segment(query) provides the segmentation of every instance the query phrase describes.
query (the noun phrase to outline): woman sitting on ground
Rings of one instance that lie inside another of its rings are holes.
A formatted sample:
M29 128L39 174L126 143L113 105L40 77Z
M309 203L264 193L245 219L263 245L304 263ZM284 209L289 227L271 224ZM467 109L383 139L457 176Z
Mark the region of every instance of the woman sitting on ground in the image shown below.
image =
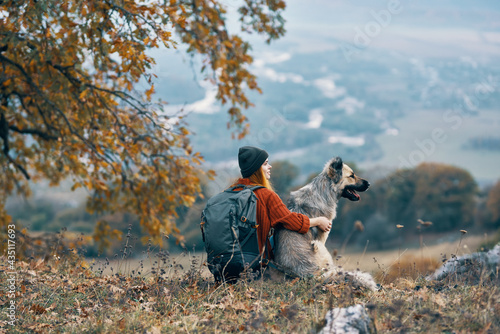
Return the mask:
M266 250L264 253L264 258L273 259L272 251L268 236L270 229L280 224L285 228L302 234L307 233L310 227L316 226L324 231L330 231L332 223L327 217L321 217L311 218L299 213L291 212L286 206L280 198L274 191L269 181L271 176L271 171L272 167L268 160L268 153L260 148L249 146L239 148L238 161L242 177L235 182L233 186L239 185L254 186L259 185L265 187L254 190L254 192L258 199L257 204L257 215L256 220L258 224L257 231L258 237L259 249L262 255L267 239Z

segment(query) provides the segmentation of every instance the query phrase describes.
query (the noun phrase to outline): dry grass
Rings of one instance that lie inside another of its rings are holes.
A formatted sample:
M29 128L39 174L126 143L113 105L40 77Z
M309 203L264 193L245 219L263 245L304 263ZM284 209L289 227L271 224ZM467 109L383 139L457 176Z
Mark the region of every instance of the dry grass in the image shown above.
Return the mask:
M466 238L452 242L444 242L434 245L425 245L421 248L382 251L365 253L361 252L357 253L353 252L336 257L336 264L348 270L360 270L365 271L377 276L397 270L399 274L398 263L402 261L409 262L409 267L415 267L414 262L418 262L417 266L418 272L427 267L429 270L442 262L443 258L450 258L453 253L458 256L474 252L485 242L485 236L468 236ZM143 256L125 260L87 260L92 264L95 270L102 269L104 274L110 275L117 272L126 273L142 271L142 273L150 273L151 269L155 264L155 259L151 256L144 254ZM195 261L198 265L197 269L205 277L212 277L206 266L202 265L206 258L205 252L184 252L169 254L170 260L178 273L189 271Z
M480 236L466 235L463 239L450 242L441 242L431 245L423 244L422 248L411 248L401 247L401 249L382 251L378 251L366 253L361 252L357 253L347 253L337 259L337 263L348 270L354 270L358 269L375 274L381 271L386 271L393 270L392 268L397 267L400 260L405 257L411 257L425 261L433 262L435 260L441 262L443 258L450 258L452 254L459 256L476 252L487 239L485 236Z
M397 264L389 267L388 270L381 270L375 273L375 277L376 281L383 285L394 282L399 279L410 279L415 280L422 276L426 276L432 273L442 265L441 261L433 258L423 258L412 255L408 255L401 257Z
M158 250L141 261L126 259L114 262L100 261L89 263L69 252L59 255L16 262L17 290L15 297L17 322L11 327L5 311L11 300L4 289L0 293L1 315L0 332L17 333L35 332L92 333L224 333L245 331L255 333L313 333L323 326L325 313L332 307L345 307L360 303L365 304L379 333L424 332L443 332L466 333L474 332L493 333L500 332L500 293L498 275L482 277L479 284L458 277L442 282L427 282L420 276L400 276L391 282L383 283L382 290L374 292L357 289L347 282L342 284L324 284L316 279L291 280L283 282L257 281L242 281L234 285L216 285L208 275L199 255L171 255L164 251ZM1 258L1 270L8 271L6 258ZM417 251L417 257L406 262L417 262L421 253ZM384 269L388 276L393 264ZM370 259L374 254L363 254ZM397 253L392 262L398 259Z

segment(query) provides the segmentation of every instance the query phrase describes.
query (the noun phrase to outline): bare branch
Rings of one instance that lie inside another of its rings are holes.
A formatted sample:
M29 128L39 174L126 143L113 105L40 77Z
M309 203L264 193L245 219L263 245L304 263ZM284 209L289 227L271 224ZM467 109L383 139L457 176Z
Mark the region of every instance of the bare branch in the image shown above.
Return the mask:
M4 115L3 112L0 117L0 138L2 138L3 142L3 151L5 156L6 156L10 163L12 163L16 168L22 172L26 179L30 179L29 175L23 166L19 165L10 155L9 152L10 150L9 143L8 139L9 135L8 125Z
M10 128L10 129L16 132L23 134L32 134L36 135L45 140L56 140L59 138L58 137L50 135L40 130L36 129L20 129L17 127L13 125L8 127Z

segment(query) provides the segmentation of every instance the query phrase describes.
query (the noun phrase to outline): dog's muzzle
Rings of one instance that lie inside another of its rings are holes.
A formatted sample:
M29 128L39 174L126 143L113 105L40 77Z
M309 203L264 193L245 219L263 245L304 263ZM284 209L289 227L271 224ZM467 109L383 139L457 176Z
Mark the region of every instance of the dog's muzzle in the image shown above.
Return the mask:
M360 197L358 193L356 192L358 191L362 192L367 190L368 189L370 185L368 181L364 180L362 180L362 182L358 185L349 185L345 187L343 191L341 196L348 199L352 201L359 201Z

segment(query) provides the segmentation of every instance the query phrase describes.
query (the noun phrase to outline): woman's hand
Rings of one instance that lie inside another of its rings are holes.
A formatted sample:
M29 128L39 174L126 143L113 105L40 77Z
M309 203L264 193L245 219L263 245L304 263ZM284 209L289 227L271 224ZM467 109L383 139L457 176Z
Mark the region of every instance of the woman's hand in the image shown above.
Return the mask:
M318 217L314 218L311 218L310 221L310 227L314 227L315 226L317 227L324 232L326 232L330 231L332 224L332 223L328 218L324 217Z

